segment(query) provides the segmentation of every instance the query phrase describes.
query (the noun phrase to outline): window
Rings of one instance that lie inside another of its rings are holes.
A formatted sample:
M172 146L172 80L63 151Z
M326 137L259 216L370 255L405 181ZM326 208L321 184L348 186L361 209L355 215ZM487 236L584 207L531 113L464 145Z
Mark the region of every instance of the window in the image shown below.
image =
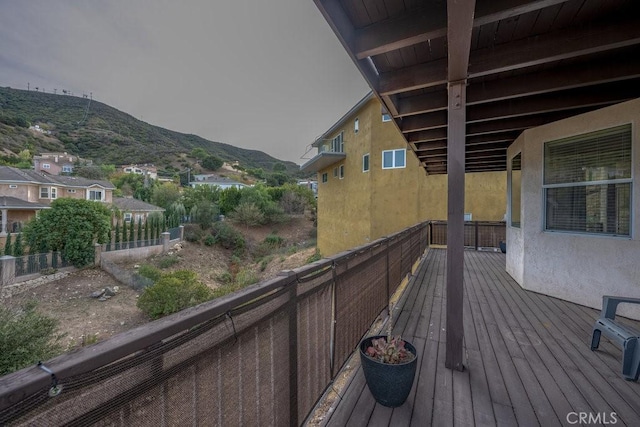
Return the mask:
M339 178L342 179L344 178L344 165L340 165L339 170Z
M18 188L18 185L14 184L10 184L9 187L10 189L14 189Z
M544 148L544 176L543 187L545 203L545 230L610 235L631 236L630 224L632 173L631 146L631 124L545 143Z
M130 213L124 213L124 222L131 222L132 216L132 214Z
M50 169L50 164L46 163L43 163L42 166L43 169Z
M49 188L47 187L40 187L40 198L48 199L49 197Z
M391 121L391 117L389 113L382 113L382 122L387 122Z
M354 133L356 133L356 135L359 131L359 120L357 117L354 122Z
M70 193L76 193L76 189L67 189L67 192Z
M511 159L510 187L510 226L520 228L521 222L520 214L521 216L521 153L519 153Z
M72 166L66 165L65 164L62 168L62 172L65 173L71 173L72 171Z
M338 169L337 167L333 169L333 174L334 178L337 178L338 176Z
M344 152L343 132L342 132L332 139L331 146L331 152L335 152L340 153Z
M51 195L51 199L56 199L57 197L57 188L53 187L50 190Z
M472 222L472 213L464 213L464 221L470 222L471 220Z
M370 157L368 152L367 154L363 155L363 166L362 168L363 172L368 172L370 168L369 161L369 159Z
M395 150L386 150L382 152L382 156L383 160L382 167L383 169L400 168L405 168L406 149L397 149Z
M89 190L88 195L88 200L93 200L102 201L103 199L103 192L100 190Z
M327 174L326 172L322 174L322 183L324 183L328 182L328 172Z

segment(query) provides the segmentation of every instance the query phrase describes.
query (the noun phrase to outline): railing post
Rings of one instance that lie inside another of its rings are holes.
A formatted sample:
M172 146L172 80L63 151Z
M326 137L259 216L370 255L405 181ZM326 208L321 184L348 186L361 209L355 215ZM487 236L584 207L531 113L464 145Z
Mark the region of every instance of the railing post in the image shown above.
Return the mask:
M15 262L16 258L12 256L6 255L0 257L0 285L4 285L2 286L13 284L15 280Z
M98 243L94 243L94 266L100 266L101 261L102 245Z
M479 246L478 242L479 236L479 230L478 221L474 221L475 229L475 250L477 251Z
M184 225L180 225L179 228L179 237L180 241L184 241Z
M289 375L290 381L289 385L290 401L290 425L299 425L298 418L298 327L297 292L297 287L295 283L289 285L289 324Z

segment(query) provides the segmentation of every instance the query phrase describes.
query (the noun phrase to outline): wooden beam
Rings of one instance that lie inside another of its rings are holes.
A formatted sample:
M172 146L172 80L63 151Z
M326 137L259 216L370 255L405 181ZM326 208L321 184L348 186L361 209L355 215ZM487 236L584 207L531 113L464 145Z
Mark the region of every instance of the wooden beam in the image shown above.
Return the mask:
M520 131L576 115L589 111L590 109L580 108L575 110L568 110L534 116L526 116L507 119L497 120L484 122L474 123L467 125L467 136L487 135L489 134L506 132L511 131Z
M445 8L429 7L408 10L402 15L370 25L356 31L353 44L356 58L360 59L386 53L447 35L446 19L446 12ZM478 4L473 23L474 28L483 25L565 2L569 0L492 0Z
M474 105L559 91L620 81L626 81L640 78L640 57L632 55L623 61L605 61L592 65L576 64L561 68L536 72L534 76L527 74L475 84L471 82L467 89L467 105ZM442 89L425 94L398 99L398 116L404 116L416 115L446 109L447 104L446 89Z
M633 45L640 43L640 27L634 19L629 22L596 26L588 26L559 30L501 45L499 49L493 46L475 51L471 53L467 77L474 78L504 72L605 51ZM382 94L406 92L417 89L432 87L444 84L447 78L446 65L442 59L381 74L379 78L379 89Z
M425 142L446 139L447 137L447 132L446 128L438 128L425 131L414 132L405 134L405 138L409 142Z
M448 105L447 130L448 134L447 165L448 198L447 209L447 281L446 304L446 345L445 364L447 368L460 371L464 370L463 359L463 277L464 255L464 221L466 106L466 86L475 4L475 0L460 1L456 0L447 0L447 30L448 64L447 70L448 86Z
M418 116L410 116L403 119L401 127L401 132L412 132L447 127L447 111L436 111L438 112L429 113Z

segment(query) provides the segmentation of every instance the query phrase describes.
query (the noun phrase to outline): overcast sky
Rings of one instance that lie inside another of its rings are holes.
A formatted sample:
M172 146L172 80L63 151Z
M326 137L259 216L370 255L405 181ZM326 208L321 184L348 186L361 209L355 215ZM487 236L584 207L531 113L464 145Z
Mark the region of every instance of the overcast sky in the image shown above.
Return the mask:
M305 147L332 125L368 92L369 88L333 33L312 0L55 0L0 0L0 85L22 89L38 87L48 92L69 90L78 95L93 93L94 99L112 106L148 123L245 148L258 149L278 158L302 164Z

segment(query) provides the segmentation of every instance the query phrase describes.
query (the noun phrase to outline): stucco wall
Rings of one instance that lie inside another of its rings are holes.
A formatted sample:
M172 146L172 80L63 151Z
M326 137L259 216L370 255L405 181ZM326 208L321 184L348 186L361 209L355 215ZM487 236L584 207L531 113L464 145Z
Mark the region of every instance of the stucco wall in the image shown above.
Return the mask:
M522 200L521 213L522 225L520 231L507 225L507 270L524 288L599 309L603 294L640 298L640 211L640 125L640 98L632 101L616 105L525 131L508 150L508 159L522 151ZM632 123L632 161L633 169L631 238L543 231L543 147L545 142L617 126ZM640 308L621 306L619 313L640 320Z
M325 257L372 241L428 219L447 220L447 175L427 175L393 122L382 122L381 105L374 97L351 116L345 119L344 123L329 139L344 131L345 160L318 172L318 248ZM465 211L473 214L473 220L501 221L506 213L506 172L501 172L466 174ZM406 149L406 168L382 169L382 150ZM332 170L343 163L345 167L345 179L334 178ZM362 173L362 156L368 152L370 156L370 171ZM354 119L359 118L359 133L354 133ZM328 183L322 183L322 173L328 173Z

